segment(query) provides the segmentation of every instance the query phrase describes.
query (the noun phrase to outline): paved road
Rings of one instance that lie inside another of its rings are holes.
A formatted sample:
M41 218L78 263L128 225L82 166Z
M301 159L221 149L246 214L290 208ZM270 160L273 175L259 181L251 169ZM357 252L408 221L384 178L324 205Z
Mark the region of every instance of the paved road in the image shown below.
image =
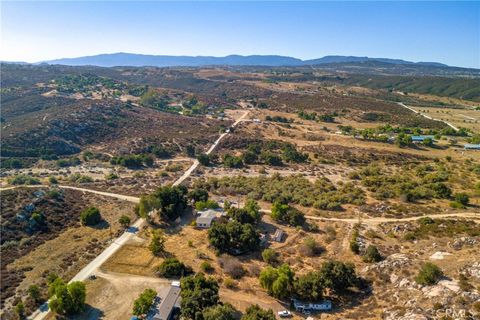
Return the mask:
M398 104L403 107L408 109L415 113L416 113L428 119L445 123L446 124L452 128L456 131L460 130L459 129L450 123L446 121L438 119L433 118L418 111L417 111L410 107L404 104L399 102Z
M92 274L118 250L136 234L145 223L145 219L139 218L135 223L135 224L128 228L121 236L116 239L98 256L93 260L69 281L84 281ZM137 203L139 202L139 198L130 196L82 188L67 186L58 186L62 188L83 191L111 197ZM36 320L43 320L49 314L48 302L46 302L29 317L29 319ZM191 174L199 165L197 159L192 165L180 178L175 181L173 185L178 185L191 175ZM229 131L220 135L220 136L213 144L206 153L209 154L216 148L221 141L229 132ZM247 115L250 111L246 111L232 126L233 127L237 126ZM8 188L0 189L2 190L12 189L16 187L10 187ZM39 187L39 185L34 186L27 186L30 187Z

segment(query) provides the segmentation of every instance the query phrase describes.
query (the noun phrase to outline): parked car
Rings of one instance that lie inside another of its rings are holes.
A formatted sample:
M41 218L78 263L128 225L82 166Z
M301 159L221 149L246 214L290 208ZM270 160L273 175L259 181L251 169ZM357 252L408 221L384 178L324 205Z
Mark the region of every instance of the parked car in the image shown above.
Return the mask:
M279 316L283 318L290 317L292 316L291 312L287 310L281 310L283 311L279 311L278 314Z

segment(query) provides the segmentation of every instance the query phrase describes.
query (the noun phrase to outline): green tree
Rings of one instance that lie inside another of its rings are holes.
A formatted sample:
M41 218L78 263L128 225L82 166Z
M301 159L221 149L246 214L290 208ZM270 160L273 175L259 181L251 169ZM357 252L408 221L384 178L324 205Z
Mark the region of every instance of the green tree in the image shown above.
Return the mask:
M41 300L41 295L40 288L36 285L30 285L28 289L28 292L29 296L33 301L38 302Z
M121 224L123 228L127 228L130 224L131 223L131 219L126 215L122 215L119 219L119 223Z
M203 311L203 320L234 320L236 319L235 315L236 311L233 307L233 306L227 303L225 304L221 304L207 308Z
M304 215L300 211L295 208L277 201L272 205L271 214L272 219L277 222L287 224L293 226L300 226L305 223L305 219Z
M181 315L186 319L198 319L202 320L204 310L210 307L216 306L219 302L218 285L217 281L212 277L206 278L201 272L199 274L188 276L181 279Z
M155 296L156 298L157 293L154 289L147 288L140 294L138 298L134 301L133 312L134 315L139 316L147 314L154 302Z
M268 309L268 310L263 309L256 304L247 308L245 313L242 317L241 320L274 320L276 319L272 309Z
M16 304L15 308L15 312L19 320L25 319L25 307L23 303L24 302L20 302Z
M250 223L242 224L235 220L224 223L215 222L208 231L208 238L211 245L216 248L218 252L223 253L227 252L237 254L255 250L259 247L260 240L258 231Z
M86 288L84 283L79 281L73 282L67 285L62 279L56 278L49 286L49 295L50 297L49 306L52 311L58 314L67 315L76 314L82 312L84 309L86 294Z
M161 264L158 269L158 272L160 276L168 278L179 278L187 275L193 272L192 268L179 261L177 258L166 258Z
M420 270L418 274L415 279L416 282L421 285L432 285L436 283L443 275L443 273L440 268L436 265L432 263L428 262L427 262L422 265Z
M141 197L139 205L139 215L146 218L152 210L158 210L160 217L165 221L170 222L176 220L183 212L187 206L187 198L186 196L188 192L187 188L183 186L165 186L157 189L156 191L149 195Z
M320 272L310 272L297 278L294 284L294 290L296 295L300 298L309 301L316 301L321 299L323 295L324 289L324 285L322 276Z
M153 255L157 256L164 252L165 248L164 243L165 245L165 238L161 230L152 230L151 237L151 241L149 245L149 248Z
M90 207L86 209L80 214L80 219L82 224L88 226L92 226L98 224L102 219L99 209L95 207Z
M357 286L358 284L358 277L356 276L355 269L353 264L348 264L338 261L328 261L323 263L319 271L324 286L332 290L337 293L341 293L347 290L347 288Z
M196 188L188 192L188 198L196 202L202 201L205 202L209 199L209 195L207 190L202 188Z
M277 298L284 298L288 296L292 290L294 278L294 273L287 264L284 264L278 268L274 268L270 266L267 267L262 270L259 277L260 284L263 288L267 290L269 294Z
M211 161L209 155L205 154L206 153L202 153L197 156L197 159L201 165L205 166L209 166Z

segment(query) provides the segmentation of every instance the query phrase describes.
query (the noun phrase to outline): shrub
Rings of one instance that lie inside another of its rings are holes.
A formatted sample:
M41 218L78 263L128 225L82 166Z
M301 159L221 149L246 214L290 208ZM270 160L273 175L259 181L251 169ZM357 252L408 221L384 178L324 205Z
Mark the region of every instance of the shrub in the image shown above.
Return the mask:
M58 181L56 177L52 176L50 176L48 180L50 184L58 184Z
M371 263L378 262L382 260L382 257L378 250L376 246L372 245L369 245L363 258L364 261L367 262Z
M318 254L322 251L322 249L315 239L312 237L309 237L305 238L301 246L300 247L300 251L302 255L309 256L309 257L314 256Z
M268 249L263 250L262 255L263 260L267 263L273 265L277 263L278 261L278 255L276 251L270 248L266 248Z
M36 178L27 175L21 174L17 175L16 175L11 178L8 179L8 183L12 185L38 185L40 184L40 180Z
M436 283L443 275L443 273L440 268L436 265L432 263L428 262L427 262L422 265L422 266L418 274L415 279L416 282L421 285L432 285Z
M166 258L161 264L158 269L158 274L163 277L170 278L179 278L187 275L192 273L193 272L192 268L179 261L178 259L174 258Z
M230 278L226 278L224 281L224 283L225 287L229 289L233 289L237 288L237 283L234 279Z
M469 203L469 198L468 194L464 193L456 193L454 196L456 202L457 202L463 205L463 206L467 206Z
M123 228L127 228L130 224L131 223L131 219L127 216L126 215L122 215L119 219L119 223L121 224Z
M88 226L92 226L98 224L102 219L99 209L95 207L90 207L86 209L81 213L80 218L82 224Z
M165 239L163 233L159 230L152 230L152 232L151 237L152 235L151 241L149 245L149 248L153 255L157 256L164 252L165 248L164 247Z
M206 273L211 273L215 270L213 266L207 261L203 261L200 265L200 270Z
M245 274L245 270L239 260L233 257L231 257L227 255L222 255L219 259L218 261L220 266L222 267L224 272L230 276L235 279L239 279L243 277Z

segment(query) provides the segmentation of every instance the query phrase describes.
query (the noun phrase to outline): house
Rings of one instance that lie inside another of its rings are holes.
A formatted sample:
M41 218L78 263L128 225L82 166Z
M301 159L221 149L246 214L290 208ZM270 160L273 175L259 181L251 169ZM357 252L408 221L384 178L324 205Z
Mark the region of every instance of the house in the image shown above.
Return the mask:
M274 241L278 242L282 242L284 234L284 231L280 229L277 229L274 234L272 238Z
M174 281L170 287L168 292L164 299L161 302L158 308L151 319L154 320L171 320L179 309L180 303L179 305L180 300L179 298L181 289L178 281Z
M423 140L429 139L434 140L434 136L432 135L412 135L411 138L413 143L421 143L425 141Z
M465 144L464 147L465 150L480 150L480 144Z
M330 300L325 300L318 302L306 302L295 299L293 299L293 304L296 311L301 312L322 311L327 311L332 309L332 304Z
M224 211L220 210L206 209L208 210L200 211L198 213L199 215L196 220L196 226L199 228L210 228L213 222L214 221L225 215Z

